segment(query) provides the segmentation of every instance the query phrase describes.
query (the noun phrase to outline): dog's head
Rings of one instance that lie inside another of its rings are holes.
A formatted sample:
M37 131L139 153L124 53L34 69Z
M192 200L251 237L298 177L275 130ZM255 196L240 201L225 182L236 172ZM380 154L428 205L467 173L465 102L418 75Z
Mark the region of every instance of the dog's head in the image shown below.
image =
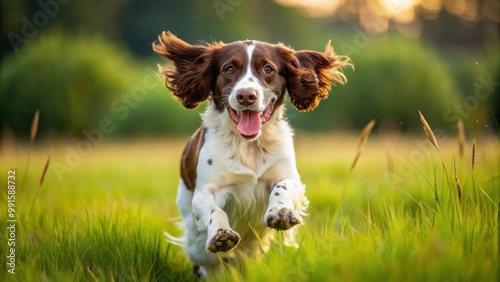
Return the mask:
M227 112L227 116L235 123L235 128L244 139L253 140L259 137L263 125L271 118L278 107L282 106L285 100L285 93L288 91L292 103L299 111L308 111L317 107L321 99L327 98L332 83L344 83L346 79L341 70L344 66L350 65L348 57L335 55L329 42L324 52L308 51L310 50L295 51L281 44L272 44L256 41L240 41L228 44L218 42L213 44L191 45L179 39L170 32L164 32L153 45L153 50L170 61L174 67L160 67L165 84L186 108L195 108L204 100L211 98L215 109L221 113Z

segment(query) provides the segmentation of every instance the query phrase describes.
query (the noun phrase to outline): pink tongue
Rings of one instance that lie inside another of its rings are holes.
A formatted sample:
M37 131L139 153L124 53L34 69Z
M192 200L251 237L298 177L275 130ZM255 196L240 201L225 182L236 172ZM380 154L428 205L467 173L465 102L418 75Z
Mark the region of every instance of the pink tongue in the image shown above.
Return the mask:
M246 136L252 136L257 135L261 127L261 117L260 112L256 112L247 110L241 113L240 119L237 125L237 129L240 134Z

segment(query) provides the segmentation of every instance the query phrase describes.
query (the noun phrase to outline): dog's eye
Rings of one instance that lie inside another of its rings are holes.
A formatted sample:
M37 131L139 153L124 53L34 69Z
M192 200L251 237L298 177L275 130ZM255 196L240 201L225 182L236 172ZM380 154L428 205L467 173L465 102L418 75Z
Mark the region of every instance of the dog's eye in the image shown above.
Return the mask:
M263 72L266 74L271 74L273 71L273 69L269 66L268 65L263 68Z
M234 68L231 66L229 66L225 68L225 72L230 75L234 73Z

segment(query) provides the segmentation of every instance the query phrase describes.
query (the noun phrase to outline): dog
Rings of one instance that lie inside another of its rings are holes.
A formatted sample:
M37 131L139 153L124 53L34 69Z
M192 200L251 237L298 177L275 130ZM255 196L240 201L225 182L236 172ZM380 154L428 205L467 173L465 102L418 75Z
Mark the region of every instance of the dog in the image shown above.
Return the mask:
M301 181L296 165L292 129L284 115L287 92L292 104L300 111L309 111L317 107L321 100L327 98L332 84L343 84L347 81L342 69L351 65L349 57L335 54L329 41L324 52L306 50L296 51L282 44L271 44L254 40L239 41L228 44L220 42L192 45L178 38L170 32L163 32L152 45L154 52L170 61L171 66L160 66L160 74L165 85L186 109L196 108L202 101L208 101L206 111L201 115L203 123L190 138L182 153L180 169L180 180L176 202L182 218L182 222L187 232L181 240L188 257L194 264L195 274L202 278L221 267L221 256L226 261L266 253L277 231L283 231L285 245L297 246L294 236L297 231L293 227L302 223L308 203L305 193L305 186Z

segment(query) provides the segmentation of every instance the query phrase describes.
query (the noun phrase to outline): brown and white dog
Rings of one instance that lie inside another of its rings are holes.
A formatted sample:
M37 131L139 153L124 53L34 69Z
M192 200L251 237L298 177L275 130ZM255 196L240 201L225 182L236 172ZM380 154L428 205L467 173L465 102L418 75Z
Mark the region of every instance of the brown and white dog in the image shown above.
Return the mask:
M327 98L332 83L344 84L346 80L341 68L350 65L348 57L336 55L328 42L325 52L295 51L281 44L272 44L248 40L226 44L219 42L213 44L191 45L179 39L170 32L163 32L153 46L154 51L171 62L173 66L160 68L164 83L186 108L195 108L203 101L208 100L207 110L202 114L203 124L190 138L182 154L181 167L181 177L176 201L187 233L181 240L198 276L206 276L208 271L218 268L220 263L216 253L233 250L222 257L238 257L258 254L266 251L276 231L283 231L286 244L296 246L294 226L301 223L308 204L304 186L297 171L293 143L293 132L284 116L286 92L290 97L292 104L300 111L308 111L317 107L321 99Z

